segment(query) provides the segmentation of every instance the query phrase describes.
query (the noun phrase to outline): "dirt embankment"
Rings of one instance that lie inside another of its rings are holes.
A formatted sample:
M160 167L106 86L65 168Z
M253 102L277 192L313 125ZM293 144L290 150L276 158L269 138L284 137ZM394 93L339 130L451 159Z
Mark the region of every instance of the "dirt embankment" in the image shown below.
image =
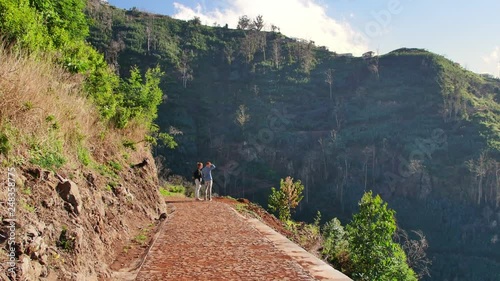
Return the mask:
M118 257L129 251L140 253L144 241L157 224L162 213L166 212L166 206L158 191L158 182L156 168L150 153L143 149L131 155L130 161L139 163L145 158L149 159L148 164L131 168L126 167L117 173L117 177L112 179L94 172L79 169L59 171L60 175L31 166L15 169L16 199L15 244L17 263L16 270L17 276L8 276L8 264L4 262L0 274L0 280L102 280L111 278L113 267L109 267ZM3 205L0 211L2 222L0 229L1 261L7 261L9 246L6 237L10 231L8 227L10 223L8 209L5 205L8 194L7 187L0 192L0 199Z

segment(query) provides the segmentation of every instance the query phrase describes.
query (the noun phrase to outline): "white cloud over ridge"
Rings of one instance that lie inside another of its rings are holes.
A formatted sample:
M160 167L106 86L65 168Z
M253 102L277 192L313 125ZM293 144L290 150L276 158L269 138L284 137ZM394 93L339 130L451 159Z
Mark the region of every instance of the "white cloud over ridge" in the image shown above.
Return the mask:
M485 56L483 56L483 61L488 64L493 63L498 63L500 60L500 46L496 46L491 53Z
M236 28L239 16L246 15L253 19L259 14L263 15L264 20L266 23L266 30L270 30L271 23L277 26L284 35L314 41L317 46L325 46L330 50L339 53L351 53L359 55L368 50L367 41L364 35L360 32L353 29L348 22L334 19L328 16L326 12L326 7L319 4L314 0L235 0L225 2L225 8L221 10L219 9L208 10L203 8L201 4L197 4L196 7L189 7L174 1L174 7L176 11L173 17L179 19L188 20L192 19L196 16L200 18L203 24L210 25L217 23L224 26L227 23L230 28Z

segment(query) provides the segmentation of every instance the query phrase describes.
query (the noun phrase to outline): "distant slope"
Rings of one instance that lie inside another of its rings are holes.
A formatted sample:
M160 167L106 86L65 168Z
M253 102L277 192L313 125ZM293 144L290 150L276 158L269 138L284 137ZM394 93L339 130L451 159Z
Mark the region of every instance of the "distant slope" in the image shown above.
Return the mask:
M279 33L242 30L203 26L196 19L186 22L162 16L95 5L88 12L96 20L89 39L94 46L107 54L107 61L115 64L124 77L133 64L143 68L159 65L166 73L163 88L169 102L161 106L158 121L162 128L170 128L170 132L181 131L177 136L180 146L175 152L157 150L172 171L188 176L197 161L210 160L218 165L215 181L217 193L248 197L265 205L270 186L276 186L280 178L289 175L302 180L306 187L304 203L297 215L310 220L318 209L327 217L336 216L346 219L356 208L356 203L365 189L372 189L383 196L398 213L399 224L406 229L422 229L430 240L430 250L435 257L432 280L460 278L470 280L494 280L499 274L498 215L500 202L499 161L500 127L499 116L500 80L478 75L443 57L421 49L400 49L381 56L352 57L335 54L310 42L291 39ZM333 74L330 81L327 76L331 69ZM459 269L467 263L467 271Z

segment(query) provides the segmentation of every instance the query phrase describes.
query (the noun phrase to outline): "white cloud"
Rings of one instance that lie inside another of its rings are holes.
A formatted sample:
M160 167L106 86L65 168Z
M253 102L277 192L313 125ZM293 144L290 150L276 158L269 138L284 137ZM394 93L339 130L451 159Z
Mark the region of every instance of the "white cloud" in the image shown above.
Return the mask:
M487 55L482 57L483 61L488 64L495 64L499 62L500 60L500 46L496 46L491 53Z
M236 0L225 2L225 8L221 10L217 9L209 10L205 9L198 3L195 8L190 7L174 1L174 7L176 12L173 16L174 18L186 20L192 19L196 16L200 18L202 22L207 25L211 25L216 22L221 25L225 25L227 23L230 28L236 28L239 16L246 15L253 18L260 14L262 15L267 25L267 30L270 29L271 24L278 26L281 32L287 36L299 38L313 41L319 46L326 46L332 51L343 53L347 52L359 55L368 50L366 37L360 32L353 29L348 22L334 19L328 16L326 12L326 7L313 0Z

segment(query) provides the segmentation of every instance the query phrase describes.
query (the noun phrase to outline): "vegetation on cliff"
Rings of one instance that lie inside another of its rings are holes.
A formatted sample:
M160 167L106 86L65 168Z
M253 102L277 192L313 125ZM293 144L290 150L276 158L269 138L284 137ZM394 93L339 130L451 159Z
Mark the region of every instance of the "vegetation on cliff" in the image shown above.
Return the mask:
M168 134L161 135L153 123L163 96L159 84L163 73L157 68L141 71L132 69L130 79L122 80L104 60L104 56L85 41L88 35L88 19L84 13L87 1L75 0L51 1L0 0L0 33L3 40L0 47L0 164L14 185L12 189L2 189L0 196L2 203L13 198L12 209L2 208L0 215L2 222L0 229L3 258L14 252L17 262L12 267L5 262L0 276L1 280L38 280L42 278L62 278L66 280L91 280L111 277L112 273L108 266L121 251L130 248L135 235L143 228L153 226L165 207L157 189L158 183L157 173L148 143L155 143L158 138L164 139L171 148L177 144ZM15 243L6 242L9 233L15 233ZM15 221L15 231L6 228L9 222Z
M292 175L304 184L304 199L297 209L296 218L311 220L318 209L328 219L335 216L346 222L357 209L357 201L368 188L382 196L397 213L398 222L405 230L422 229L429 242L429 252L434 260L431 274L436 279L466 278L471 281L497 277L494 269L498 267L497 216L500 200L500 189L498 172L500 132L498 128L500 81L489 76L475 74L442 56L425 50L404 48L382 55L369 52L362 57L334 53L309 41L288 38L276 29L262 32L249 25L240 25L240 29L201 25L199 19L180 21L166 16L96 4L89 7L88 12L93 21L89 40L125 78L135 65L142 70L158 65L166 73L160 87L168 90L168 102L160 106L158 123L164 132L175 133L180 147L165 158L166 174L170 172L189 176L194 163L202 158L219 163L220 172L215 174L215 191L221 194L248 198L265 206L271 186L287 175ZM465 262L474 270L462 271L460 264ZM157 149L157 157L168 151Z

